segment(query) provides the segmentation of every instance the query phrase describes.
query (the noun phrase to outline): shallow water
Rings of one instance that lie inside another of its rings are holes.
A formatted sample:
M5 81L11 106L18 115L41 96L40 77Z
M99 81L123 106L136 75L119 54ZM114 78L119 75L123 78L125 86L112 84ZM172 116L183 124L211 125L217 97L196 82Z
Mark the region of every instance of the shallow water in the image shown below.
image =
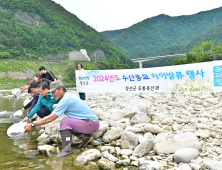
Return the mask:
M35 169L47 170L52 169L64 170L75 169L85 169L83 168L79 168L72 165L73 157L63 158L49 158L43 155L39 155L33 156L35 155L26 154L26 151L31 150L37 150L37 144L36 138L39 136L35 130L24 135L24 137L18 140L14 140L6 135L7 130L11 125L20 121L24 118L27 112L24 112L23 116L19 118L14 118L13 113L19 109L23 108L23 102L26 98L21 98L17 99L15 104L15 108L13 110L13 106L15 99L4 98L0 96L0 169L2 170L7 169L5 170L24 169L28 170ZM76 153L74 157L78 155L81 151L73 146L74 153Z

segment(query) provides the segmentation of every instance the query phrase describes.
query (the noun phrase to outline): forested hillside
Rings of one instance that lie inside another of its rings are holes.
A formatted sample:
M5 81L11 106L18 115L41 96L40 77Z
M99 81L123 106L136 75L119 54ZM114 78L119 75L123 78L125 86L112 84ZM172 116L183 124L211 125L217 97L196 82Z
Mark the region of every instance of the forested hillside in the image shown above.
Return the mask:
M99 33L83 22L74 15L65 10L64 8L50 0L0 0L0 58L37 59L46 59L47 54L65 54L69 51L84 49L86 49L89 55L90 55L93 50L100 49L104 51L105 59L103 63L103 67L108 68L108 64L113 68L131 68L135 65L128 57L127 61L127 65L125 61L127 57L125 53L107 38ZM67 59L66 55L63 59ZM119 59L119 65L118 62L118 57Z
M117 45L122 49L132 58L137 58L169 54L173 54L177 52L186 44L198 35L202 34L206 31L215 26L222 21L222 7L208 11L202 12L193 15L185 16L172 17L165 15L159 15L155 17L149 18L128 28L121 30L110 31L100 32L109 38Z
M199 46L202 42L207 41L213 41L216 45L220 45L218 44L222 43L222 22L221 22L215 26L202 34L197 36L192 40L180 49L179 52L183 53L184 52L190 51L194 46Z

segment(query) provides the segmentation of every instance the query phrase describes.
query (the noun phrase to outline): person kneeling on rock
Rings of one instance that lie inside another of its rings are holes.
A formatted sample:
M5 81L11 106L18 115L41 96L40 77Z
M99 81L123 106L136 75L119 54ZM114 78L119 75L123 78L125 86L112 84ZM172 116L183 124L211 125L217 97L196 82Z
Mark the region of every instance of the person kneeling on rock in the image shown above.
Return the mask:
M95 133L98 130L100 125L98 119L98 118L85 102L80 99L74 94L68 93L66 89L60 81L55 81L50 84L50 90L57 101L60 99L59 105L54 105L55 110L48 116L40 120L36 121L31 124L28 124L24 127L26 132L31 131L33 127L43 125L49 123L62 116L63 112L67 117L63 118L60 124L60 132L62 140L62 152L55 157L63 157L68 156L74 154L71 147L72 141L72 134L83 140L79 147L80 148L84 148L88 143L92 141L93 137L89 134Z

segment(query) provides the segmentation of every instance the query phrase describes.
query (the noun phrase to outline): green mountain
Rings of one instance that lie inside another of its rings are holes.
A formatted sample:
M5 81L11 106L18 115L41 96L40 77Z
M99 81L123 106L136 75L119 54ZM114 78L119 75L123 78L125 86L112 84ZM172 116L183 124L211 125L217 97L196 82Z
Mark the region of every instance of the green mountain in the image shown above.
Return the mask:
M167 47L163 49L156 53L156 55L163 55L170 54L185 53L192 50L193 48L193 47L201 45L201 43L207 41L211 41L216 45L218 45L222 43L222 20L220 23L208 30L202 34L201 34L197 36L186 44L184 45L178 45Z
M190 51L194 46L199 46L202 42L207 41L211 41L217 45L221 44L222 42L222 22L221 22L215 26L202 34L197 36L188 43L182 47L179 51L180 53L181 51L181 53Z
M66 52L75 50L86 49L89 56L90 56L94 50L99 49L103 50L105 57L103 64L103 68L131 68L135 65L127 56L124 52L107 38L99 33L91 27L87 25L76 16L68 12L61 6L50 0L0 0L0 59L10 58L17 59L50 59L47 54L60 54L64 56L64 59L67 59ZM126 65L126 58L128 58Z
M199 13L192 15L184 16L172 17L165 15L159 15L155 17L149 18L130 27L122 30L109 31L101 32L101 33L109 38L118 46L126 52L126 54L132 58L137 58L146 57L150 56L157 55L163 50L167 51L171 53L175 53L174 49L179 51L181 46L186 44L197 36L203 33L216 25L222 21L222 7L219 8Z

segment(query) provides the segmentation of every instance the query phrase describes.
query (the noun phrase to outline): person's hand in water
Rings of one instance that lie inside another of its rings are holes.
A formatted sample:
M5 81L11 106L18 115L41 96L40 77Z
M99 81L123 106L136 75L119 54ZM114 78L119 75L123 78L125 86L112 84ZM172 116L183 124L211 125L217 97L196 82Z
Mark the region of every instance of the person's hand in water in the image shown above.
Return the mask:
M29 120L29 118L27 117L23 119L22 122L23 123L24 122L28 122Z

